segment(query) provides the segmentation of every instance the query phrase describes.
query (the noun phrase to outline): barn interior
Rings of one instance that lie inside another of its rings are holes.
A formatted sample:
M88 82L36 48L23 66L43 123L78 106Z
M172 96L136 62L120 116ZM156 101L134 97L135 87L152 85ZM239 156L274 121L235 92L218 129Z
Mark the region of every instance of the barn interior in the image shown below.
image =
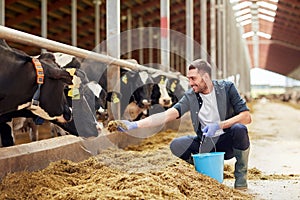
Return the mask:
M150 0L44 0L0 0L0 25L29 34L90 51L100 52L102 54L122 59L133 59L146 68L152 67L166 73L179 72L185 75L187 65L192 59L203 58L213 63L214 71L214 77L218 79L229 78L234 81L241 93L247 93L251 91L250 76L250 70L256 68L265 69L300 81L300 40L299 36L300 4L299 0ZM1 149L0 177L10 172L26 169L32 171L45 168L52 161L68 158L77 162L99 153L99 143L102 150L113 144L123 149L130 144L138 144L142 138L138 138L125 134L112 134L92 140L88 140L71 136L53 138L49 140L40 140L37 146L33 143ZM36 44L16 41L7 40L8 44L13 47L24 51L30 55L37 55L46 50ZM116 51L112 51L106 46L109 38L120 35L120 41ZM169 37L165 37L165 27L169 30ZM109 31L115 28L119 29L117 34ZM167 40L170 46L163 46ZM35 166L31 163L40 163ZM168 53L164 53L164 47ZM117 4L113 7L112 2Z
M235 0L227 1L223 0L211 1L189 1L177 0L163 1L155 0L151 1L141 0L121 0L118 19L120 24L121 42L120 46L121 50L120 58L124 59L131 58L135 59L141 64L146 66L150 63L161 63L162 55L160 51L161 37L160 32L149 33L145 30L142 36L137 31L130 36L125 35L125 31L144 29L151 27L160 28L166 26L164 20L166 16L168 28L173 32L179 33L192 38L193 42L201 46L187 47L188 43L185 39L177 40L174 35L170 33L170 41L169 70L178 71L185 75L186 62L191 58L210 57L216 66L216 78L224 78L238 75L244 80L240 87L243 92L250 91L249 69L260 68L299 80L299 50L300 46L299 31L299 2L295 0L280 1L276 0ZM56 41L89 50L93 50L99 44L105 42L108 36L107 29L109 23L107 15L111 12L115 12L114 8L110 11L107 5L107 1L101 0L84 0L80 1L46 0L37 1L29 0L2 0L1 13L1 24L11 28ZM13 46L23 50L32 56L40 53L41 48L11 42ZM199 54L199 47L205 50L206 56ZM107 53L107 49L104 47L100 50ZM130 51L128 46L129 42L131 46ZM193 51L194 53L183 53ZM152 48L147 48L150 44Z

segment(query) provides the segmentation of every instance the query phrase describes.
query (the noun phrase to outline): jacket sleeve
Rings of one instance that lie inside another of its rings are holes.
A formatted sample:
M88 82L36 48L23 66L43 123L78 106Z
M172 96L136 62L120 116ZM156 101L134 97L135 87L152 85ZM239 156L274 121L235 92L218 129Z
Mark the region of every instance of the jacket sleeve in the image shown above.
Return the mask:
M173 107L174 108L178 111L179 115L179 117L177 118L179 118L183 115L188 111L190 110L190 106L189 101L187 97L187 96L186 92L183 97L179 100L180 101L176 103Z
M229 99L232 106L235 114L239 114L241 112L245 111L249 111L249 109L246 104L246 101L242 98L241 97L236 88L234 84L232 83L230 84L229 85L228 91L229 97Z

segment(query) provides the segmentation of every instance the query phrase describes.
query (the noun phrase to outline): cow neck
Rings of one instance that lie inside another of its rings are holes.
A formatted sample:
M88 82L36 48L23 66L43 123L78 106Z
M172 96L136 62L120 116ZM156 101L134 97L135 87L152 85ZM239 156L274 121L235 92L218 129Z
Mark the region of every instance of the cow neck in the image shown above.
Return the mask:
M37 106L39 106L39 102L41 86L44 82L44 72L42 66L40 62L37 58L32 58L32 62L34 67L36 71L36 82L38 85L38 87L33 96L31 104L30 109L36 109Z

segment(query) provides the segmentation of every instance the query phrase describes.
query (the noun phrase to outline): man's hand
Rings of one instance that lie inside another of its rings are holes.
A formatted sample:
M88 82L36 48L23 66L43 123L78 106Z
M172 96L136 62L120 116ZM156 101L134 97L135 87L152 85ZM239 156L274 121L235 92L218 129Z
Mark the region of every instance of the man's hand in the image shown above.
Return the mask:
M112 132L117 130L121 132L125 132L138 128L138 127L136 122L131 122L127 120L117 120L113 121L110 121L108 125L108 129L111 133Z
M220 125L217 123L213 123L206 125L202 130L204 136L209 137L213 137L215 135L216 131L218 131L220 129Z

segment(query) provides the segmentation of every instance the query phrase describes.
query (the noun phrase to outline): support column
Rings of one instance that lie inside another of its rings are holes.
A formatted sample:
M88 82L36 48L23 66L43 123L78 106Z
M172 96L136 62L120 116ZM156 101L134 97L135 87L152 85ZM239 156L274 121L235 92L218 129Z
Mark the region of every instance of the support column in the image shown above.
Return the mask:
M201 11L200 16L201 28L200 32L201 38L201 58L205 60L207 60L207 52L208 54L207 47L207 1L205 0L200 0L200 9Z
M108 55L113 57L116 58L120 58L120 0L108 0L110 1L106 1L106 23L107 47L107 51ZM119 92L120 90L120 82L115 80L120 80L120 70L119 66L111 65L109 65L108 68L107 72L108 80L108 92L112 91L116 91ZM121 114L120 113L120 103L108 103L108 112L110 119L120 119Z
M101 1L99 0L95 0L93 1L95 5L95 48L96 46L95 51L99 53L101 51L100 46L100 34L101 36L100 27L100 9Z
M148 48L149 52L149 64L151 64L150 67L153 63L153 50L154 46L153 41L153 29L151 28L149 30L149 35L148 33L149 40L148 38L149 42L149 50ZM152 27L151 24L149 27Z
M227 14L226 9L227 11L227 5L229 2L225 0L221 0L223 1L222 18L222 53L223 51L222 56L223 63L222 61L223 69L223 79L227 77L227 55L226 57L227 51L226 45L227 29L227 23L226 18Z
M5 25L5 0L0 0L0 25L6 26Z
M215 0L210 0L210 33L211 31L210 40L210 61L212 69L212 79L216 79L216 70L217 72L216 65L216 29L215 6L216 5Z
M132 29L131 31L132 27L132 17L131 10L129 9L127 9L127 55L128 55L127 57L129 60L132 56L132 33L131 35Z
M251 5L252 23L252 30L254 34L252 38L253 44L253 53L254 67L259 67L259 38L258 34L259 28L258 9L259 6L258 6L256 2L253 2Z
M223 74L222 73L222 56L223 52L222 51L222 30L223 32L222 27L221 21L222 19L222 12L221 14L222 5L221 0L217 0L217 32L216 30L217 36L217 50L216 48L217 54L217 60L216 64L217 68L217 73L216 75L217 79L221 79Z
M73 46L77 46L77 0L72 0L72 25L71 23L72 29L72 44Z
M194 57L194 49L193 45L194 39L194 35L193 31L194 21L193 16L194 18L193 9L193 0L186 0L186 63L187 61L186 65L187 65L193 61ZM185 70L188 71L188 69ZM185 66L187 67L189 66Z
M170 11L169 13L170 5L170 0L160 0L160 4L161 26L161 44L160 48L161 54L161 70L168 72L170 69L170 53L169 55L170 50L169 25Z
M139 25L139 63L142 64L144 63L143 50L144 46L143 45L144 38L143 37L144 33L143 24L143 19L140 17L138 21Z
M41 3L41 36L45 38L47 38L47 0L42 0ZM46 49L41 49L41 52L46 52Z

